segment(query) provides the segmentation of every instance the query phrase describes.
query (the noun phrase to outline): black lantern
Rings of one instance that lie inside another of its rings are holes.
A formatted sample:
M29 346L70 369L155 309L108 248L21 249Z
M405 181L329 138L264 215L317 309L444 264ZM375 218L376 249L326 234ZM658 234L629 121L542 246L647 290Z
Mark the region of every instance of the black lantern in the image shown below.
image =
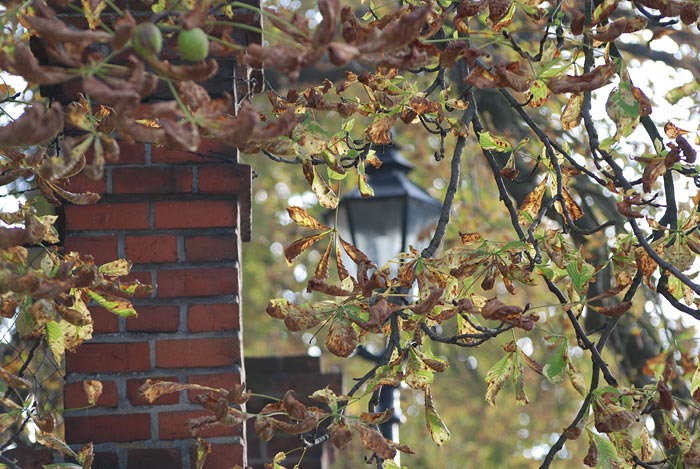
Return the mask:
M381 146L376 149L378 158L383 162L379 168L367 166L366 173L369 184L374 191L374 197L362 197L358 188L343 197L338 208L336 227L343 238L350 241L380 267L400 252L404 252L411 246L419 250L427 244L441 212L441 203L432 197L424 190L409 180L407 174L414 168L398 151L394 146ZM375 410L379 412L389 409L394 409L392 418L380 426L382 434L391 441L398 441L398 424L404 420L400 407L399 388L385 385L380 392L378 405ZM381 354L375 355L360 345L358 355L375 362L381 360Z
M398 151L394 146L382 146L377 148L377 155L383 164L378 168L366 166L367 181L374 191L374 197L362 197L358 188L343 197L338 208L337 228L343 238L350 241L380 267L399 252L405 252L410 245L419 249L428 242L441 210L441 203L432 197L424 190L409 180L407 174L414 168Z

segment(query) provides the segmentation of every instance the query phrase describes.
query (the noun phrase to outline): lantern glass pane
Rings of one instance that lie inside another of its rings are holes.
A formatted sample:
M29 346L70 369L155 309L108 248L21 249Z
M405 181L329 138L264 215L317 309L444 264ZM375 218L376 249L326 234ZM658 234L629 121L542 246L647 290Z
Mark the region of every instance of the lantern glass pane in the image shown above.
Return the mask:
M407 218L407 226L406 243L403 249L408 250L409 246L413 246L416 250L420 251L428 246L434 232L439 216L440 207L436 204L430 204L415 200L410 200Z
M366 199L365 200L351 201L347 204L349 218L354 234L355 245L380 267L399 253L402 247L402 221L405 199Z

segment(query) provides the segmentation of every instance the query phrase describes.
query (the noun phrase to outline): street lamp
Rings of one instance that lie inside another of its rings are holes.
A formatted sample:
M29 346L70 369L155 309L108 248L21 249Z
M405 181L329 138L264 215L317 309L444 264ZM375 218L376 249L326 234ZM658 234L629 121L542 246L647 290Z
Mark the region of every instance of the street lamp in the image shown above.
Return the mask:
M441 208L441 203L432 197L424 190L409 180L407 174L414 168L398 151L394 146L379 146L376 153L383 164L378 168L367 166L366 171L368 182L374 191L374 197L362 197L358 188L343 197L338 208L337 228L342 237L350 241L380 267L399 252L405 252L410 245L420 250L422 244L427 245L426 241L427 235L437 222Z
M369 185L374 189L374 197L362 197L358 188L343 197L338 208L336 227L343 238L350 241L380 267L397 254L406 251L410 245L420 251L429 241L429 235L437 222L441 209L441 203L432 197L424 190L409 180L407 174L414 168L398 151L395 146L381 146L375 149L382 164L379 168L367 166L366 171ZM387 409L394 409L393 417L379 427L386 439L398 442L398 424L404 419L400 407L399 387L385 385L380 390L379 401L375 410L381 412ZM377 362L383 354L374 354L360 345L358 353L361 357Z

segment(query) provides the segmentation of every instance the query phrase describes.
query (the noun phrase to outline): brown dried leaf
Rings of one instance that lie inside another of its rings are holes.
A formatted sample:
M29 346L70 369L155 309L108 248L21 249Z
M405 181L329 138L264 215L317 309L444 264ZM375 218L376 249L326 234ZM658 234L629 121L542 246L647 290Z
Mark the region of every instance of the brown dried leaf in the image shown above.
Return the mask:
M609 317L618 317L622 315L630 309L632 305L632 301L625 301L617 304L618 305L607 307L600 307L589 305L589 309L599 314Z
M341 317L333 321L330 325L326 341L326 346L330 352L337 356L345 358L354 352L358 344L358 335L352 322L345 318Z
M392 459L396 456L397 450L394 443L388 440L376 430L368 426L359 424L355 426L358 430L364 447L373 452L379 457L383 459Z
M367 265L374 266L374 263L361 251L358 248L342 239L343 238L338 237L343 249L354 262L359 266L364 264Z
M271 440L273 438L275 431L275 427L271 423L272 418L263 416L264 415L258 415L255 420L254 427L255 432L261 440L266 442Z
M366 424L371 425L378 425L388 421L393 417L394 411L391 407L381 412L375 412L371 413L367 412L362 412L359 417L360 421Z
M311 278L307 283L307 289L310 293L312 291L316 291L332 296L352 296L356 293L353 291L347 290L339 286L333 285L328 284L325 280L315 278ZM354 287L357 287L356 283Z
M295 241L286 247L284 251L286 261L290 264L304 251L321 239L327 235L327 233L321 233L304 237Z
M615 62L611 62L597 67L591 71L585 74L577 76L567 76L562 78L556 77L551 79L548 84L549 89L555 94L566 93L580 93L594 90L602 87L608 84L616 73L617 69Z
M329 229L329 227L319 222L307 212L304 208L296 206L287 207L287 211L290 217L295 223L299 225L307 228L321 230L325 230Z
M26 389L30 389L32 385L30 381L24 378L22 378L8 371L4 368L0 366L0 377L6 382L8 387L14 389L21 390Z
M633 18L619 18L614 21L603 26L599 26L596 30L596 32L591 34L591 37L595 40L604 43L613 41L621 35L625 33L630 33L638 31L646 27L647 22L644 17L635 17Z
M39 104L33 105L26 109L20 117L4 126L0 127L0 145L5 146L29 146L44 143L50 140L63 130L63 111L60 103L54 102L48 109Z
M284 318L284 322L287 329L293 332L297 332L310 329L320 324L322 319L309 308L308 308L291 304Z
M181 391L184 390L197 390L215 392L222 391L218 389L191 383L181 383L165 381L156 381L148 378L138 389L137 393L150 403L152 403L157 399L163 395Z
M330 434L331 441L336 448L341 449L345 447L352 439L352 432L347 424L343 420L339 423L333 423L327 427Z
M376 145L390 145L392 142L391 133L391 129L398 118L397 114L392 116L385 116L376 118L366 129L366 133L372 143Z
M684 135L689 133L689 131L683 129L668 121L664 126L664 131L669 138L674 139L679 136Z
M427 17L431 10L431 5L427 5L408 11L400 11L388 18L389 22L383 29L376 27L370 30L365 40L358 44L358 48L362 54L373 53L386 53L400 48L414 41L419 35Z

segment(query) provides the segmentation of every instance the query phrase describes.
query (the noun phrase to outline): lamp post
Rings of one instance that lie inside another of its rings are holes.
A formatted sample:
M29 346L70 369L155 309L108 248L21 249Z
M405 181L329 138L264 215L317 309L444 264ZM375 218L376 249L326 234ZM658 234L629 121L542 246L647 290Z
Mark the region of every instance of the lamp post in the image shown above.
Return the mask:
M382 146L377 148L377 155L382 162L380 168L366 167L366 173L369 185L373 188L375 195L369 198L363 197L357 189L344 196L339 204L336 227L344 239L348 239L374 262L381 267L396 254L406 251L410 245L420 250L427 242L421 239L421 235L429 232L437 222L441 209L441 203L432 197L424 190L409 180L407 175L414 168L399 152L394 146ZM376 411L380 412L390 408L394 410L393 417L379 427L382 433L389 440L398 442L398 425L404 418L401 411L399 388L394 386L383 386L380 391L379 400ZM381 358L382 354L374 354L360 345L358 355L376 362Z

